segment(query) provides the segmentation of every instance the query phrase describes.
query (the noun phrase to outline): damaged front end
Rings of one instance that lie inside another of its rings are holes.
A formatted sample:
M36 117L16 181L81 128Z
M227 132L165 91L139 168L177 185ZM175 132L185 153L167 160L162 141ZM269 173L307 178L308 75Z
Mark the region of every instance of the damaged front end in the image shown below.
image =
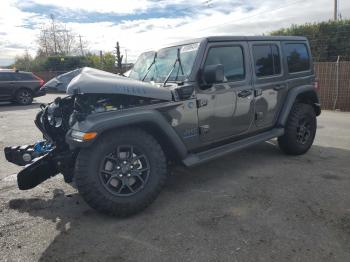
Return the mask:
M91 115L100 114L112 111L116 113L126 110L171 100L173 96L169 90L164 90L139 81L132 80L101 71L89 68L84 68L79 75L75 76L67 87L67 92L69 96L62 98L58 97L51 103L47 105L41 105L41 111L37 114L34 122L43 135L43 140L32 145L11 147L6 147L4 151L6 159L10 162L20 166L26 166L17 174L17 180L19 189L24 190L33 188L49 178L54 176L59 173L62 173L66 182L71 182L74 176L74 167L76 158L79 152L79 147L71 148L66 140L67 133L73 135L79 133L77 126Z
M68 171L73 169L74 161L74 156L75 152L71 151L64 140L65 134L69 129L69 116L73 110L74 98L70 97L64 98L56 98L54 102L47 105L41 105L41 110L37 115L34 122L42 133L44 139L32 145L9 147L5 147L4 151L6 159L10 162L20 166L26 167L17 174L17 181L19 189L24 190L33 188L47 179L59 173L64 173L65 181L70 182L72 178L72 174Z

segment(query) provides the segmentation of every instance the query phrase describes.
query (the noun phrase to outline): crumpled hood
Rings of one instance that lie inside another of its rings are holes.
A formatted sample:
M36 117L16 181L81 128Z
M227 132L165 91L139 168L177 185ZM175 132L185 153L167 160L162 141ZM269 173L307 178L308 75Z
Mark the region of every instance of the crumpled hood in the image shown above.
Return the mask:
M131 79L126 77L121 76L111 73L100 70L87 67L81 69L80 73L71 80L67 87L67 94L85 94L89 93L118 94L137 96L157 99L171 101L173 96L170 90L160 87L155 86L149 83Z

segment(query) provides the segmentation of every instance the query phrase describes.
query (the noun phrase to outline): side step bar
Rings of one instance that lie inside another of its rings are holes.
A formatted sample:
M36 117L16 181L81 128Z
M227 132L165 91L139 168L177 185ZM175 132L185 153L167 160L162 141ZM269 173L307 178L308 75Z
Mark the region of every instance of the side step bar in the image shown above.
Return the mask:
M184 165L188 167L196 166L196 165L218 158L222 156L251 146L259 143L264 142L273 138L278 137L284 134L284 128L276 128L269 131L247 138L227 144L210 149L206 151L195 154L191 154L186 157L183 161Z

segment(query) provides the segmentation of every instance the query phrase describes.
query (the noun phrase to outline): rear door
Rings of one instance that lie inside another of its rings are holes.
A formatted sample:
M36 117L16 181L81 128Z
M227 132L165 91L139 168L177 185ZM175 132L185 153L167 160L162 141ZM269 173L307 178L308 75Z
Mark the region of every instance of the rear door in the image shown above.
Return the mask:
M254 103L253 88L251 84L251 71L249 65L249 52L247 42L220 42L218 43L209 43L206 50L205 58L202 64L202 69L207 65L221 64L224 66L225 80L223 83L216 83L208 87L202 87L197 91L198 117L201 136L203 142L211 142L214 140L220 140L247 132L253 121Z
M287 92L287 82L285 77L285 73L283 69L281 46L280 41L253 41L249 43L251 54L253 69L253 74L255 94L255 123L258 129L262 129L272 127L275 123L277 119L279 111L282 105Z

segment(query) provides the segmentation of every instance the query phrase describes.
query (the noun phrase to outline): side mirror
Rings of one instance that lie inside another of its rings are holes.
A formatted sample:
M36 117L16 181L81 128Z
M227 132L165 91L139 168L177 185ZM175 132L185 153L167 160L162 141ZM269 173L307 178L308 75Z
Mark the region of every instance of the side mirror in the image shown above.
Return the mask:
M214 65L206 65L203 71L203 78L202 78L207 85L217 83L223 82L224 80L224 66L221 64L218 64Z

